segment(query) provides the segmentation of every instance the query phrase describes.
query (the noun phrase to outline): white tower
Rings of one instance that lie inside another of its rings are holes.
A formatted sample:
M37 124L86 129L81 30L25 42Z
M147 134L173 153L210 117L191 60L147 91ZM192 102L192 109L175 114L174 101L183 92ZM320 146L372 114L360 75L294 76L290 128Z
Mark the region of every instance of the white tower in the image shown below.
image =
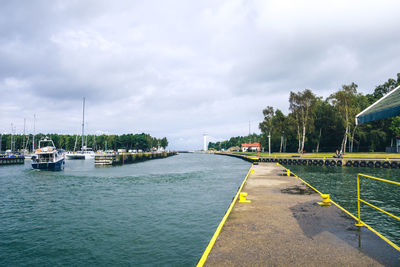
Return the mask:
M209 150L207 148L207 134L203 134L203 150L205 151Z

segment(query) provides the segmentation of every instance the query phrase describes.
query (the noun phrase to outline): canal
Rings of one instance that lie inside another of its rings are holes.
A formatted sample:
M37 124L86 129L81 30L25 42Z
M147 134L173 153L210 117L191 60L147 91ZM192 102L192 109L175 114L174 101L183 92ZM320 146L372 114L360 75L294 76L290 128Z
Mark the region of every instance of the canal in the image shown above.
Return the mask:
M0 266L21 266L28 265L43 266L66 265L112 265L157 266L161 265L178 266L192 266L197 263L251 165L247 162L236 158L202 154L181 154L172 157L116 167L96 168L93 161L76 160L66 162L65 170L60 172L47 172L32 170L28 161L24 165L2 166L0 172Z

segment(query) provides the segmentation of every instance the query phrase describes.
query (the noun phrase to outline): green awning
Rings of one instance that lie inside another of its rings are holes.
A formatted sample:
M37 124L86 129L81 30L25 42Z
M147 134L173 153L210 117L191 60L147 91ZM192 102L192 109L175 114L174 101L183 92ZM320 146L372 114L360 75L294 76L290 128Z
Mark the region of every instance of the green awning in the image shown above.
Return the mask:
M400 86L394 89L373 104L364 110L356 116L356 124L360 124L368 122L396 116L400 115Z

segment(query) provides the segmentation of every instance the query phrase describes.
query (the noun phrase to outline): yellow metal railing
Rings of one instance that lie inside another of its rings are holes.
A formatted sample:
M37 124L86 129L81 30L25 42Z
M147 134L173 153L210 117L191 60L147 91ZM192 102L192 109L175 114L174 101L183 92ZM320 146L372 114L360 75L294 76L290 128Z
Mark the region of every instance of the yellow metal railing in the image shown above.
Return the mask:
M358 221L355 226L364 226L366 227L373 232L383 239L399 251L400 251L400 247L395 244L378 232L367 224L361 220L361 203L363 203L379 211L396 219L400 221L400 217L399 217L380 208L370 203L365 200L361 199L360 194L360 177L362 177L379 181L383 182L400 186L400 183L398 182L393 181L379 178L363 174L358 174L357 177L357 197L358 217Z
M357 182L358 214L358 218L335 202L336 201L330 200L331 204L332 203L357 221L356 226L364 226L374 233L397 250L400 251L400 247L392 242L387 238L370 226L361 220L361 216L360 205L361 202L374 208L400 221L400 218L370 203L360 198L360 184L359 180L360 176L367 178L384 182L397 185L400 185L400 183L375 177L370 176L362 174L357 174ZM322 196L325 195L295 174L288 169L278 163L276 164L283 167L287 171L287 176L293 175Z

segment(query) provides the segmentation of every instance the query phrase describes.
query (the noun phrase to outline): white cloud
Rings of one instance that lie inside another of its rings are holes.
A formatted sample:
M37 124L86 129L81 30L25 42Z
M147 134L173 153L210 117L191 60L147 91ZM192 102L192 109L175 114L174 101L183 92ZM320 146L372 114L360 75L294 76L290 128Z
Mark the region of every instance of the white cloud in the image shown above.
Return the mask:
M34 1L30 3L7 2L1 9L0 42L0 131L4 131L12 122L21 128L24 116L30 122L35 113L38 117L37 127L44 132L78 133L80 128L82 96L87 96L88 131L92 133L107 133L146 132L161 137L168 136L171 148L193 149L202 147L202 135L205 131L216 140L247 134L249 119L255 132L262 117L262 110L267 104L287 112L289 91L308 88L325 97L345 83L356 82L362 92L371 92L375 86L396 75L400 67L400 56L398 52L400 38L397 33L399 3L395 1L276 1L178 1L113 1L88 1Z

